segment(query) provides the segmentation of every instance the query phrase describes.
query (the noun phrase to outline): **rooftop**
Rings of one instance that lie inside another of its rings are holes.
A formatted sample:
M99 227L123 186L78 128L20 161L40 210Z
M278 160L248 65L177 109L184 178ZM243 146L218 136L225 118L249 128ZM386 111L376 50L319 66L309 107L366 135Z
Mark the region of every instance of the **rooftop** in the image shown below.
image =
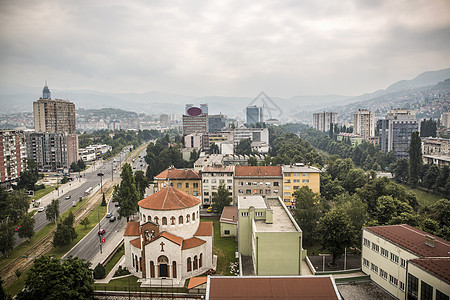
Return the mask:
M444 258L441 257L437 258L429 258L413 259L409 261L411 263L433 274L437 277L447 282L450 282L450 257L446 257Z
M292 165L283 165L282 167L282 171L283 173L288 172L308 173L319 173L322 171L318 169L318 168L307 165L301 164L296 164Z
M450 243L443 239L418 229L406 224L402 224L400 225L391 225L371 227L366 227L365 230L382 237L399 246L421 257L450 257L449 253L450 251ZM427 236L434 238L434 247L427 245L425 242Z
M251 207L251 206L257 209L266 209L267 207L266 203L263 197L259 195L255 195L251 196L238 196L238 209L247 209Z
M278 176L281 177L282 175L282 171L281 166L236 166L235 169L235 176L238 177L274 177Z
M160 233L159 237L163 237L179 245L182 245L184 240L183 239L183 238L176 236L168 232L164 231L165 232Z
M189 281L188 288L189 289L191 289L199 286L200 285L205 284L207 281L207 277L205 276L203 277L191 277Z
M297 229L289 215L288 214L290 213L286 211L277 198L267 198L266 201L268 205L269 205L273 212L273 223L269 224L266 223L265 220L255 220L256 232L301 232Z
M238 216L238 208L235 206L225 206L223 210L220 218L220 222L235 224L237 224Z
M234 167L232 166L214 165L210 166L204 166L202 170L202 173L209 172L232 172L234 171Z
M138 236L141 234L139 233L140 223L138 222L128 222L124 233L124 236Z
M205 222L200 222L199 226L196 233L193 235L198 236L213 236L213 222L209 221Z
M287 277L283 276L248 276L242 277L208 276L206 296L206 299L213 300L238 299L242 300L251 299L263 299L267 300L272 299L312 299L316 300L329 299L342 299L331 276L314 276L310 277L304 276L291 276Z
M165 170L159 174L155 176L156 181L157 180L177 179L190 180L199 180L202 178L201 177L198 173L191 169L178 169L171 167L170 167Z
M161 210L167 210L182 209L195 206L200 204L200 200L197 198L184 192L170 186L168 186L140 201L138 203L139 206L146 209Z
M187 239L183 241L182 250L194 248L199 246L207 242L203 240L196 237L191 237L193 238Z

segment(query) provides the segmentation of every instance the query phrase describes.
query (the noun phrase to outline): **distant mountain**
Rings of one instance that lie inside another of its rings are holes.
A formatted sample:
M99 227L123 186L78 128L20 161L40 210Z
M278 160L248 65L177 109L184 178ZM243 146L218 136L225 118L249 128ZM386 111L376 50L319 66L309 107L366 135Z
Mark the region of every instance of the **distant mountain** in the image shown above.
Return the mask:
M385 91L391 92L422 87L434 85L445 80L446 79L450 78L450 68L446 68L448 69L444 69L436 71L431 71L425 72L419 75L411 80L402 80L391 85Z

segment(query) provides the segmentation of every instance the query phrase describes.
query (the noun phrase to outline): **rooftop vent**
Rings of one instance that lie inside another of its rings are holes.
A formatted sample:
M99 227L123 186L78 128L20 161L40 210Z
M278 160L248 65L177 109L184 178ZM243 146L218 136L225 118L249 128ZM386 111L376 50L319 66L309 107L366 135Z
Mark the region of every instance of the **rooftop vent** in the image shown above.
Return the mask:
M435 238L431 236L427 235L425 237L425 244L431 247L434 247L435 245Z

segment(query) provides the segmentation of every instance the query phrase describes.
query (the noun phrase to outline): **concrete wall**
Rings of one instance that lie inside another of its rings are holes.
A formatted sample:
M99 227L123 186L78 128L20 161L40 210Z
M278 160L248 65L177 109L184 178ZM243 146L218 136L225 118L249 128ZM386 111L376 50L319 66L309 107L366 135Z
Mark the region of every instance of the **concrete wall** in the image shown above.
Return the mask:
M221 237L233 237L237 236L237 224L232 224L221 222L220 223L220 229ZM227 231L228 229L230 233L229 234L225 234L226 229Z
M413 263L408 263L408 273L418 278L419 280L418 298L420 299L421 295L422 281L429 285L433 287L433 295L432 299L436 299L436 289L450 297L450 284L421 269L421 268L417 266Z

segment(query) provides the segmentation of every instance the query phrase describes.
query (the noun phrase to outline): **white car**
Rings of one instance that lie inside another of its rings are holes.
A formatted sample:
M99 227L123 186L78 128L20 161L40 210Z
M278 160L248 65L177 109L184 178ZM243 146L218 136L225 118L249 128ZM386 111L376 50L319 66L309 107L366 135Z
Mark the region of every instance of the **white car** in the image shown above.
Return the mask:
M45 207L40 207L38 210L38 212L43 212L45 209Z

